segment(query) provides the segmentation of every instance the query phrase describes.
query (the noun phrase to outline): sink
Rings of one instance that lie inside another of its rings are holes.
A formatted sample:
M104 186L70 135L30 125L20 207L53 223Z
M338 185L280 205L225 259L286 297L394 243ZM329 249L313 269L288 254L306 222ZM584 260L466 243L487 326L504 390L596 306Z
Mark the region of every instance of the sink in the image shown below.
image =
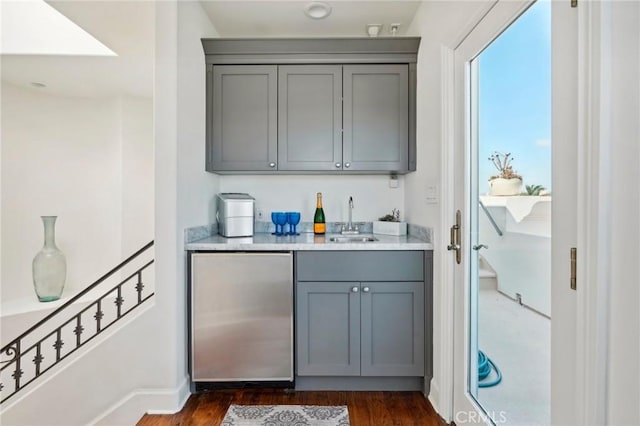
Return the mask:
M332 243L361 243L374 242L379 240L372 236L356 235L358 236L336 236L328 238L328 241Z

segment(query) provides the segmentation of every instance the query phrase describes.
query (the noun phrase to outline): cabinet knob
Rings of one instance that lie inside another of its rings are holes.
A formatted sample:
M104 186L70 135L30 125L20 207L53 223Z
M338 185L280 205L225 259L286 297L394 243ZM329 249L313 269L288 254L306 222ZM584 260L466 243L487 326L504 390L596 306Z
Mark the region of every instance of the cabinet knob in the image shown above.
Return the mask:
M341 163L335 163L335 167L338 168L342 167L341 166Z
M275 162L271 162L270 164L269 162L269 167L274 168L275 168L276 164Z
M351 291L355 293L357 293L359 290L360 289L356 286L355 286L351 288Z
M350 166L350 163L348 162L347 162L343 165L347 168L351 167Z
M370 288L365 286L362 290L364 291L362 292L368 293L370 290Z

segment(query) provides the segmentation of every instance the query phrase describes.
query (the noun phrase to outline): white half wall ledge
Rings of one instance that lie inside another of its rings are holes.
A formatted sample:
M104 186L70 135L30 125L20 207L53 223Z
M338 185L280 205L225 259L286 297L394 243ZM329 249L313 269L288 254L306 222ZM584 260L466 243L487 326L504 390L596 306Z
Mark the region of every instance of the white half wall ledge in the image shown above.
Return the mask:
M517 223L521 222L530 215L535 205L539 203L551 203L551 196L530 196L516 195L514 196L479 196L481 202L487 207L505 207L509 212Z
M188 378L185 377L181 384L176 388L154 389L138 389L130 393L124 397L88 423L90 425L102 425L106 426L121 425L130 425L135 424L146 414L161 414L168 415L177 413L183 408L190 395Z

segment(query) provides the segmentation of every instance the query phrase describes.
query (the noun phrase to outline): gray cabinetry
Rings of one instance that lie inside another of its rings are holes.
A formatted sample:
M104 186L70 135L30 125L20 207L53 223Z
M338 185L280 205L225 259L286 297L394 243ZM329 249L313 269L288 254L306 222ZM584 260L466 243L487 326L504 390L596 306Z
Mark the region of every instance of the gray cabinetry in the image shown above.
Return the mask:
M416 67L419 38L397 37L381 39L202 39L207 67L207 170L220 173L273 172L405 173L416 170L415 117Z
M383 252L297 252L296 316L297 332L297 375L302 376L424 376L425 331L424 252Z
M293 65L279 67L278 76L279 80L278 93L278 170L333 170L342 163L342 67L334 65Z
M361 287L361 376L420 376L424 374L424 282L362 282Z
M298 331L297 356L297 365L298 375L360 376L360 302L359 293L353 291L359 289L359 282L299 282L297 288L297 322L296 326Z
M343 124L344 128L343 149L344 169L357 171L388 170L402 171L408 169L409 129L408 65L352 65L344 67L344 101Z
M260 171L277 170L277 66L247 65L238 66L232 65L209 66L208 73L209 78L207 102L209 111L207 122L209 140L207 144L207 171Z

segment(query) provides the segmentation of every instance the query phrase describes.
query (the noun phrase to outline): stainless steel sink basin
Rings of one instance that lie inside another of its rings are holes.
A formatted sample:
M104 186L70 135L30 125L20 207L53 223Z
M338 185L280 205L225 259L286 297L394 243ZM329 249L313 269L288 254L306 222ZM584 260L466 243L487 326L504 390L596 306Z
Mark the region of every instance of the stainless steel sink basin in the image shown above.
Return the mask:
M374 242L379 240L372 236L367 236L359 235L355 236L337 236L331 237L327 240L332 243L361 243Z

